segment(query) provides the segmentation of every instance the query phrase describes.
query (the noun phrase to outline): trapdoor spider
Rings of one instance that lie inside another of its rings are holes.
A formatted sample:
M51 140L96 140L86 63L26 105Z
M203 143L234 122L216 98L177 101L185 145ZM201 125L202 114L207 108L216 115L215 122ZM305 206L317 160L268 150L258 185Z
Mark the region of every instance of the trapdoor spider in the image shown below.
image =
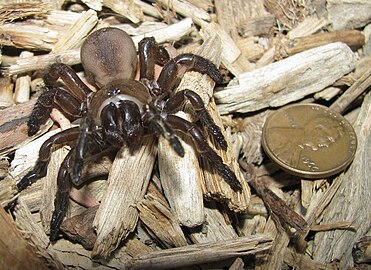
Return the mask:
M167 139L172 147L179 156L184 156L184 150L173 130L177 130L189 135L193 140L197 152L203 156L217 173L221 175L232 188L239 190L241 186L235 175L209 145L200 128L194 124L173 114L188 100L198 115L202 125L218 147L225 150L227 144L219 128L213 121L198 94L191 90L184 90L173 93L184 73L189 70L194 70L207 75L217 82L221 82L221 76L217 68L208 60L194 54L181 54L171 60L165 49L159 46L153 38L144 38L139 44L139 57L140 81L134 80L137 67L137 53L133 42L128 34L118 28L104 28L94 32L86 38L81 49L81 61L89 81L100 89L94 93L79 78L72 68L64 64L58 63L51 66L44 79L47 90L39 98L29 119L29 135L33 135L38 131L41 124L47 120L52 108L58 108L64 113L81 119L80 126L65 130L49 138L41 147L37 164L18 184L18 189L21 190L41 177L45 176L53 145L67 143L71 143L72 147L61 165L57 180L58 189L55 200L55 208L52 219L50 237L54 241L58 235L58 229L65 216L71 185L81 185L81 171L88 158L98 154L110 147L118 148L124 145L129 146L139 143L145 134L155 133ZM154 74L155 64L164 65L159 77L155 81ZM65 84L61 86L56 81L60 79Z

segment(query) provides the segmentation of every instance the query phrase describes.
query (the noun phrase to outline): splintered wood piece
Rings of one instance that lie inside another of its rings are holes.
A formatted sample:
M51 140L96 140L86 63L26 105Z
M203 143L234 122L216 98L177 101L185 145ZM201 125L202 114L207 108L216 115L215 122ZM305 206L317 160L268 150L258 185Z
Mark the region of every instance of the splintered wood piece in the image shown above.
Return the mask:
M130 269L158 269L177 268L194 265L219 261L231 258L264 252L270 249L272 243L272 239L268 237L259 235L244 237L240 237L236 239L228 240L220 242L211 242L191 245L159 251L155 251L145 254L141 254L133 257L130 262Z
M291 39L282 44L284 52L288 55L293 55L300 52L328 44L337 42L341 42L346 44L355 51L365 44L365 38L364 34L360 31L354 30L345 30L341 31L322 33L316 34L308 36Z
M22 236L16 227L14 222L9 214L6 213L4 209L0 206L0 264L3 269L48 269L43 260L37 256L37 252L36 248L31 246Z
M21 197L17 202L14 212L15 217L17 226L23 236L28 242L31 246L35 247L39 256L45 260L44 265L47 261L46 265L52 269L65 269L58 260L50 245L49 239L42 227L41 223L35 221L30 211Z
M14 104L13 95L13 91L14 85L12 82L11 78L8 77L8 78L1 77L0 80L0 108L8 107Z
M159 43L168 42L172 42L180 40L182 37L188 34L194 29L192 26L192 19L190 18L186 18L178 22L157 30L152 30L143 34L137 35L133 37L132 38L137 47L137 45L143 38L148 37L154 37L157 42ZM125 30L125 26L124 25L121 29ZM120 24L116 27L120 28Z
M238 236L234 229L232 225L227 223L223 215L215 206L216 205L211 205L211 207L205 207L205 223L200 227L190 229L190 234L189 236L194 244L198 243L217 242L217 241L224 242L222 241L238 238Z
M145 244L137 238L128 238L125 244L125 253L133 257L138 255L139 254L145 254L150 252L153 251L152 248Z
M68 65L73 65L81 63L80 56L80 52L79 48L74 50L69 50L59 53L55 53L57 54L52 53L45 55L39 55L28 58L21 59L21 58L17 59L15 64L5 68L1 71L5 76L9 76L16 75L27 72L31 71L40 70L44 70L50 65L56 62L60 62L64 63Z
M80 47L82 43L84 38L88 35L98 22L98 17L96 12L92 10L87 11L82 13L78 20L68 29L54 45L52 52L55 53L60 53L67 50L75 49Z
M370 70L366 70L364 74L348 88L346 92L341 96L333 103L331 104L330 108L340 113L344 113L349 106L361 95L370 88L371 84L371 72Z
M293 29L289 31L287 35L289 39L294 39L296 38L308 36L313 34L317 32L329 24L329 21L328 21L323 18L319 18L315 16L308 16L300 23Z
M290 29L294 27L303 20L306 14L307 10L305 5L298 2L299 1L282 0L282 1L264 0L264 4L268 12L272 14L285 26Z
M14 180L9 177L6 178L1 180L0 183L0 205L1 207L5 207L10 203L14 201L18 196L17 195L18 191Z
M0 155L4 156L8 153L31 141L27 134L28 129L27 124L29 114L31 113L36 101L36 98L27 102L20 104L1 110L0 119ZM50 128L50 125L47 127ZM12 89L9 90L13 91Z
M242 153L242 159L247 163L261 164L263 160L264 156L263 150L261 146L262 130L263 125L268 114L268 109L267 111L254 115L246 117L242 119L237 119L236 128L238 130L234 130L230 136L234 148L234 153L238 154Z
M257 270L274 269L282 269L283 267L284 253L285 255L290 239L287 233L283 227L277 219L276 213L273 213L272 216L275 221L276 229L277 227L277 232L268 256L264 258L258 258L257 265L255 269Z
M134 3L138 6L139 6L141 10L142 10L144 14L148 14L148 15L162 20L164 17L162 13L155 7L149 3L143 2L145 1L138 0L134 0Z
M166 198L159 198L156 194L152 192L145 195L144 199L139 202L137 206L139 213L139 217L149 230L151 230L165 247L175 247L187 245L187 241L177 220L175 216L171 212L169 207L166 202Z
M215 6L217 18L218 22L225 31L236 41L240 38L239 33L242 37L249 36L258 35L268 31L268 28L272 28L274 23L274 17L266 11L264 4L264 0L260 0L246 1L237 0L227 1L220 0L215 2ZM269 27L266 23L270 24ZM268 19L269 16L272 19ZM272 21L268 22L267 20Z
M92 252L92 257L108 257L114 249L115 250L122 240L126 238L128 234L134 230L138 219L138 212L136 205L143 197L146 192L155 160L157 150L154 144L156 140L152 137L147 137L142 140L140 145L133 151L123 146L117 154L110 171L108 178L108 185L100 206L94 220L94 226L97 231L97 239Z
M306 247L306 243L304 240L304 238L307 234L309 230L308 224L302 216L293 210L280 198L263 183L257 180L257 177L252 166L245 165L244 168L247 172L247 175L249 179L249 183L254 189L259 196L264 202L266 206L269 210L274 216L277 229L278 231L282 230L278 227L281 226L283 227L282 234L285 231L290 232L289 236L293 240L296 247L303 251L304 251ZM284 237L283 234L279 237Z
M128 269L128 262L131 258L129 255L122 251L121 247L110 259L105 261L101 261L93 260L91 256L91 251L86 250L83 246L64 239L61 239L54 243L52 247L59 261L64 265L65 265L64 270L70 266L77 267L81 269L88 270L96 268L101 269Z
M267 35L271 32L275 24L275 19L273 15L269 14L249 19L246 20L241 22L238 28L238 32L242 37Z
M287 265L291 266L296 269L317 270L334 270L339 269L334 265L328 264L324 264L317 262L313 260L308 256L295 252L295 251L288 248L285 252L283 260Z
M141 9L135 2L136 1L128 0L103 0L103 5L109 8L113 11L123 16L128 19L132 22L137 24L138 23L143 20L143 13Z
M357 232L340 230L316 233L314 241L315 247L313 255L316 261L327 263L339 260L341 268L345 269L353 265L352 250L355 243L363 236L367 233L371 225L370 210L367 206L371 200L371 193L369 192L371 187L371 167L365 161L370 159L370 151L371 125L371 95L369 92L364 100L357 120L354 126L358 140L358 145L353 163L350 165L349 169L334 180L334 183L339 183L339 189L323 213L323 224L334 223L340 221L347 221L352 223L352 225L357 227Z
M276 107L284 105L290 102L298 100L308 95L319 91L332 84L337 80L354 69L356 60L356 56L347 45L340 43L333 43L300 53L256 70L242 74L238 77L239 85L226 87L222 90L215 93L215 97L221 114L227 114L233 112L239 112L243 113L250 112L269 107Z
M33 24L22 22L18 22L16 23L6 23L0 26L0 32L3 34L0 38L0 44L17 47L18 48L32 49L50 51L53 47L55 42L57 42L59 33L56 31L40 26Z
M82 2L88 6L90 8L96 11L101 11L102 9L103 4L102 0L83 0L80 2Z
M45 3L41 1L35 1L20 2L16 2L12 1L6 4L5 1L2 1L0 9L0 23L2 24L7 21L13 21L19 19L23 19L29 17L38 17L46 14L50 7Z
M211 166L204 162L204 166L209 169L204 171L204 178L205 182L203 184L205 196L226 203L229 209L236 212L245 212L249 204L251 194L250 189L241 171L237 160L233 153L232 146L223 128L222 127L222 132L227 141L228 147L226 151L214 149L222 158L224 163L228 165L235 174L242 187L242 191L234 191L231 187L221 176L214 172L212 172ZM213 99L209 104L208 109L217 126L224 127L221 119Z
M210 16L207 12L202 9L195 6L187 1L173 0L159 0L158 2L166 7L174 10L181 15L185 17L189 17L192 18L193 22L196 24L200 24L205 21L208 22L211 20Z
M22 103L27 101L30 99L31 83L31 78L28 74L25 75L17 78L15 86L14 99L15 103ZM31 57L35 54L32 53L27 51L23 51L20 55L20 58L24 58Z
M221 41L221 47L222 45L221 54L221 61L226 68L231 72L236 75L240 74L242 70L244 72L254 69L248 61L244 62L239 60L241 55L241 51L237 45L231 37L223 30L219 24L213 22L209 23L204 22L201 29L200 34L205 41L209 37L211 37L217 34ZM241 62L247 65L244 66L240 66Z
M245 266L243 261L239 256L233 263L228 270L242 270L246 269L243 267Z

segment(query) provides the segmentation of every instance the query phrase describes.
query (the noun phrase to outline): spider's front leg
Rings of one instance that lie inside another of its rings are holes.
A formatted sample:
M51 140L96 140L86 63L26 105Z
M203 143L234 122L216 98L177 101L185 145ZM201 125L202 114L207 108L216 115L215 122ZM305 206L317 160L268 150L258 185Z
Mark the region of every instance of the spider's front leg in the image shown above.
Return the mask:
M45 123L49 117L50 113L53 108L59 108L65 113L72 116L80 117L85 109L83 106L87 96L91 91L80 79L72 68L62 63L56 63L51 66L44 77L44 81L48 90L41 94L31 114L28 124L29 129L28 132L29 136L36 134L39 129L41 124ZM56 81L60 78L64 83L68 90L58 86Z
M222 159L208 144L206 139L200 129L194 124L184 119L174 115L167 115L166 118L167 123L174 129L178 130L189 136L191 136L196 146L198 153L204 156L213 169L214 168L233 189L237 190L241 190L242 188L241 184L232 170L225 164L224 164Z
M140 65L140 80L146 79L152 82L155 78L154 69L155 71L155 64L164 65L170 58L168 53L163 47L159 46L153 37L148 37L140 41L138 46Z
M214 139L213 142L222 149L225 150L227 149L227 143L222 133L220 128L214 121L205 107L203 102L200 96L195 92L191 90L181 90L173 96L169 98L165 105L164 110L165 112L169 113L173 112L179 108L185 101L185 100L189 100L191 104L198 116L203 127L205 127L211 137Z
M171 91L177 87L179 83L185 72L193 70L201 73L206 74L217 83L221 83L223 79L218 69L212 62L207 59L197 55L191 54L180 54L166 63L163 68L157 81L159 88L164 92L162 93Z

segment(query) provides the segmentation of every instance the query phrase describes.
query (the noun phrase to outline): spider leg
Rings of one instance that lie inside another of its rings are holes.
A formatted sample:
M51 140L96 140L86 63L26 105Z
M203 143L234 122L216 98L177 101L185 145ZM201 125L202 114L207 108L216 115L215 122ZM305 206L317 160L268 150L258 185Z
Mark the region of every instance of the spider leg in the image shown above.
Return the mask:
M51 154L52 146L57 144L61 144L75 140L78 138L80 132L79 127L73 127L73 128L62 131L52 136L47 140L43 143L39 151L39 157L37 162L34 168L24 176L21 180L17 185L18 190L20 191L27 187L38 179L46 175L47 169Z
M69 203L69 194L71 187L70 175L68 170L71 165L74 153L73 148L67 155L63 161L59 170L57 180L57 191L54 202L54 209L51 221L50 228L50 240L55 241L58 235L58 231L63 220L66 215Z
M192 137L197 149L198 153L202 155L208 162L218 173L233 189L238 190L242 189L241 185L233 171L225 164L224 164L222 159L208 144L206 139L199 128L194 124L184 119L174 115L167 115L166 120L172 128L180 131Z
M139 43L138 48L140 64L140 79L146 79L150 81L154 81L154 74L155 64L164 65L170 58L168 52L164 48L159 46L153 37L149 37L142 39Z
M81 121L80 128L80 133L74 148L71 151L73 156L69 158L72 160L70 167L71 168L69 176L74 185L80 185L83 183L81 177L83 167L86 162L92 157L103 152L105 148L107 148L100 131L97 130L94 120L90 117L86 117Z
M36 134L39 129L41 124L45 123L49 116L53 107L61 108L64 113L75 116L80 116L86 108L82 105L88 95L91 91L81 80L77 75L73 69L66 65L61 63L56 63L51 66L44 77L44 80L48 90L41 95L40 96L31 114L28 124L29 129L28 134L30 136ZM60 87L57 87L57 81L59 78L64 82L68 89L68 91Z
M39 129L41 124L46 122L53 108L60 108L64 113L68 115L80 117L82 114L83 109L82 102L76 98L71 94L67 91L61 87L57 87L49 90L43 93L39 98L32 112L28 122L28 128L29 126L28 135L30 136L34 135Z
M209 134L214 138L213 142L217 144L221 149L226 150L227 148L227 144L219 126L218 127L206 109L202 100L200 96L195 92L191 90L183 90L178 92L173 96L169 98L164 107L164 111L168 113L173 112L177 109L184 103L186 99L189 100L192 106L199 117L201 123L207 130Z
M51 65L49 69L44 78L45 83L48 88L52 88L55 86L58 79L62 80L69 90L75 97L81 101L85 100L88 94L92 92L83 82L72 68L65 64L61 63L56 63Z
M192 70L205 74L211 77L215 82L220 83L222 82L222 77L219 71L215 65L209 60L197 55L191 54L180 54L166 63L163 68L159 77L157 81L160 88L165 92L173 90L179 83L185 72Z

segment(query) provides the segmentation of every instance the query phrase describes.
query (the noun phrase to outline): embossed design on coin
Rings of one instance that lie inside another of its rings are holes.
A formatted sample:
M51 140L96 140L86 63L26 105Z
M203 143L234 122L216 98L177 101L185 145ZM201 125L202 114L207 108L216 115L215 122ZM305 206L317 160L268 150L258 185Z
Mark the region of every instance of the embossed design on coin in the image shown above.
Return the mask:
M313 104L296 104L281 108L270 115L264 124L263 131L262 145L267 155L283 169L295 175L305 178L323 178L337 173L345 169L352 162L356 150L357 142L356 135L350 123L341 115L324 106Z

